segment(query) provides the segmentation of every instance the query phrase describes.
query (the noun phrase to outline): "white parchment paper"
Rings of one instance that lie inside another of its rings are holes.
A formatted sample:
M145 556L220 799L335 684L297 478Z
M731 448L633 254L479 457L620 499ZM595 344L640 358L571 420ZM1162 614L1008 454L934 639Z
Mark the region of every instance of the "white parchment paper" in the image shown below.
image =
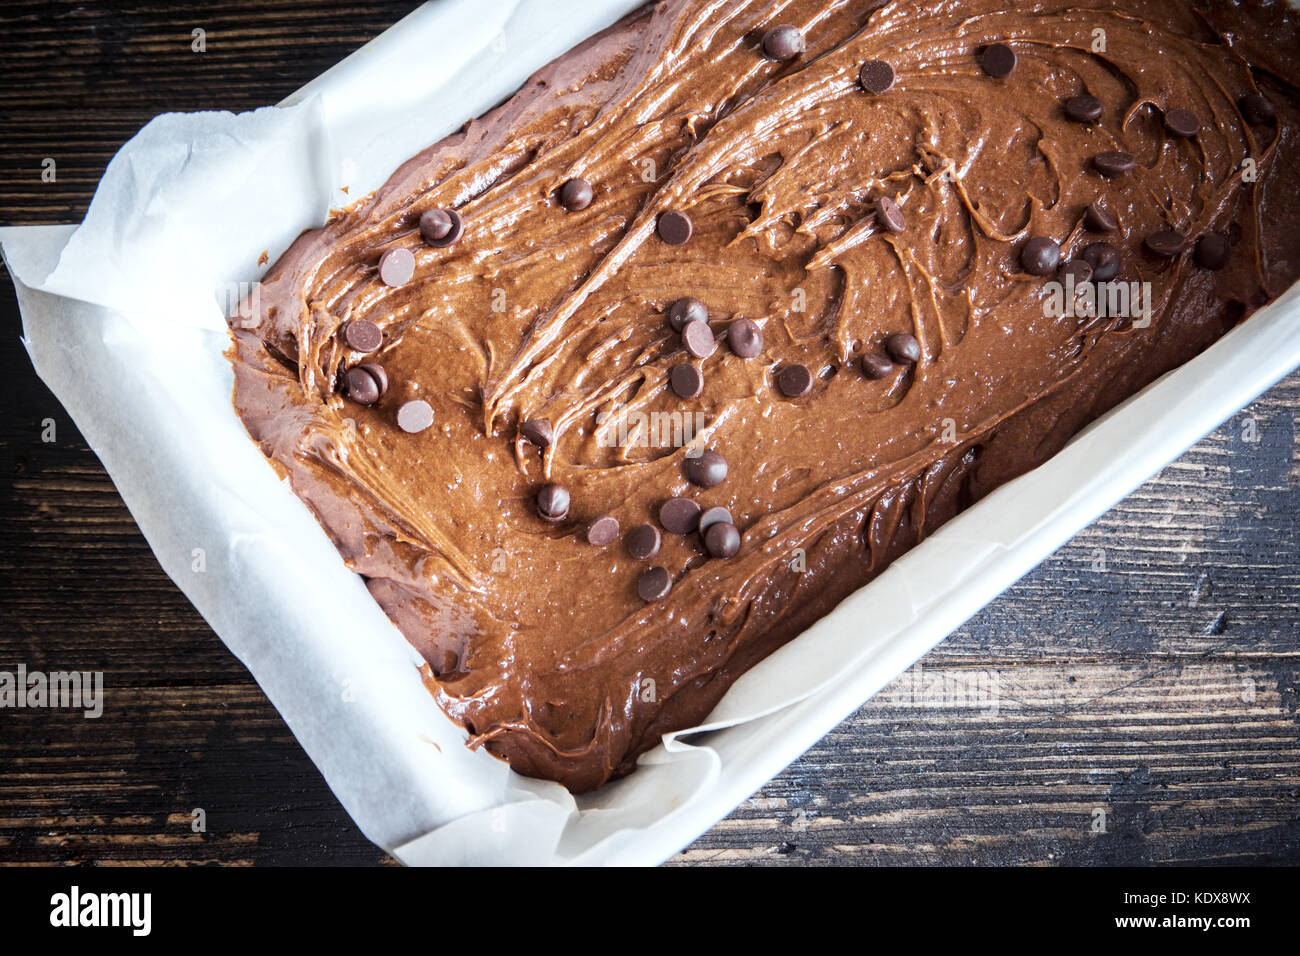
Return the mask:
M167 114L152 121L111 162L82 226L0 229L0 244L16 284L31 361L100 457L165 570L250 670L367 837L410 864L655 863L704 831L1001 591L1132 489L1300 363L1300 290L1294 289L1187 365L1165 377L1085 432L1047 464L998 491L912 551L814 627L740 678L709 719L709 734L689 745L675 736L643 758L638 773L576 800L556 784L526 780L489 756L463 748L464 733L441 714L417 677L419 659L342 562L315 520L260 455L233 412L223 312L242 284L258 279L263 250L273 263L298 233L380 184L406 158L506 97L535 69L640 4L634 0L587 0L583 2L443 0L420 9L279 106L248 113Z

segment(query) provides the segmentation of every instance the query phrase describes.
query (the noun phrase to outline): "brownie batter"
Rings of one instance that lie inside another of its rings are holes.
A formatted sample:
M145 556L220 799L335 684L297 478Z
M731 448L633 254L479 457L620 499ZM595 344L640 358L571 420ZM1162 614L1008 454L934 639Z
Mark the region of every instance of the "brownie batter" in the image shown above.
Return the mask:
M669 0L643 9L537 72L511 100L405 163L379 191L295 242L232 320L235 405L247 428L425 661L428 687L470 738L521 771L586 791L627 772L662 733L701 721L740 673L803 630L935 528L996 487L1047 459L1086 423L1206 347L1300 276L1300 29L1285 4L1175 0L895 0L888 2Z

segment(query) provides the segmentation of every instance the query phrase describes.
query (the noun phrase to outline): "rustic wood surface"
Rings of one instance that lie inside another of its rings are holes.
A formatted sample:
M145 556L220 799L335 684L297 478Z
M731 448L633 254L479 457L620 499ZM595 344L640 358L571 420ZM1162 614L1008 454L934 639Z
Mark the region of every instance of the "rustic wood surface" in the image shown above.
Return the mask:
M1300 863L1300 517L1296 431L1300 375L1294 373L1066 546L927 657L921 666L870 703L673 861L677 863ZM0 863L391 864L357 830L259 689L160 569L102 468L25 358L12 286L0 281L0 625L0 668L103 670L109 690L104 718L87 721L71 711L0 710ZM150 117L165 110L247 109L275 102L405 15L410 4L260 4L69 3L0 3L0 224L79 222L108 158ZM206 810L207 833L190 832L191 810ZM40 180L45 157L57 161L57 182ZM45 418L57 420L57 442L40 440ZM206 30L206 53L191 51L195 27Z

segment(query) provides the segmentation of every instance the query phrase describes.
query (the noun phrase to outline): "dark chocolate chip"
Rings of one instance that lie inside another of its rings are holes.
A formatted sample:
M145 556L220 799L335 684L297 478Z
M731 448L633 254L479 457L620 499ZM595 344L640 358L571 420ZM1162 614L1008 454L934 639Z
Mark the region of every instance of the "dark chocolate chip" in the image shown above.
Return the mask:
M1186 138L1196 136L1200 129L1200 122L1194 113L1186 109L1177 108L1164 112L1164 125L1167 130L1174 135Z
M670 306L667 314L670 325L674 331L680 333L686 324L693 321L708 321L708 309L699 299L692 297L684 297L676 300Z
M452 231L453 223L451 218L446 210L438 208L433 208L423 213L419 220L419 227L422 237L429 241L437 241L443 239Z
M875 95L880 95L891 89L895 81L895 73L891 65L887 62L879 60L865 62L860 69L859 80L862 89L868 93Z
M717 452L710 450L705 450L695 457L687 457L685 469L688 479L695 485L706 488L715 487L724 481L728 472L728 465L724 458Z
M897 333L889 335L885 342L885 350L888 356L895 362L901 364L914 364L920 360L922 353L919 341L912 334L902 333Z
M1212 270L1220 270L1227 265L1230 253L1230 243L1225 236L1216 233L1212 233L1201 237L1197 243L1195 254L1197 262L1203 267Z
M1180 254L1186 247L1186 241L1183 236L1173 230L1163 229L1152 233L1145 238L1144 243L1147 250L1155 255L1166 258L1173 258Z
M1085 94L1071 97L1064 102L1064 111L1067 118L1075 122L1086 123L1092 123L1100 119L1103 113L1103 104L1098 98Z
M606 514L593 519L586 527L586 537L589 544L599 547L603 547L613 542L618 536L620 528L619 522L614 516Z
M388 389L389 383L387 375L384 369L376 363L369 362L359 363L357 367L366 371L373 376L378 386L379 394L381 397Z
M570 494L566 489L557 484L546 484L538 492L536 498L536 508L539 515L542 519L550 523L557 523L563 521L568 515L570 507Z
M378 381L370 372L358 366L347 369L344 375L344 387L345 393L350 400L361 405L372 405L382 396Z
M671 589L672 583L670 575L664 568L658 566L647 569L641 576L637 585L638 594L645 602L656 602L667 596Z
M410 250L403 247L394 247L389 249L381 256L378 266L379 277L385 284L391 287L399 287L412 279L415 267L415 259L413 254Z
M644 560L655 556L659 551L662 539L658 528L650 524L643 524L631 530L625 538L625 547L630 556L638 560Z
M416 399L403 403L397 410L396 420L399 427L404 431L410 433L417 433L425 430L433 424L434 416L433 410L429 403L421 399Z
M992 44L985 47L980 53L978 58L981 67L986 74L995 78L1003 78L1009 76L1014 70L1017 64L1017 58L1015 52L1009 47L1003 44Z
M582 210L591 204L594 194L593 187L587 180L580 178L574 178L565 182L560 188L558 195L559 202L566 210L573 211Z
M657 221L657 231L662 240L671 245L680 245L686 243L692 236L693 228L691 220L685 213L673 210L661 212Z
M1267 125L1273 123L1276 119L1276 109L1270 101L1258 93L1248 93L1239 99L1238 106L1243 116L1250 125Z
M681 334L683 346L689 354L698 359L708 358L716 349L716 341L713 331L707 322L688 322L683 326Z
M463 223L458 213L449 209L431 209L422 214L419 221L420 234L427 244L440 248L449 246L459 239L463 232Z
M726 522L713 524L704 535L706 551L713 557L723 559L729 559L735 556L740 550L740 536L738 530L733 524Z
M520 433L524 439L541 449L546 449L553 443L554 437L553 427L549 420L544 418L525 420L520 427Z
M877 200L876 209L876 218L883 228L893 233L902 233L906 227L906 220L900 207L891 198L882 196Z
M1076 258L1065 264L1061 269L1062 283L1072 278L1075 289L1091 281L1093 274L1093 268L1087 260L1080 258Z
M728 343L733 353L742 358L749 359L757 356L763 351L764 343L762 331L755 321L745 318L736 318L728 325L727 332Z
M1098 242L1087 245L1081 252L1082 257L1093 269L1093 280L1097 282L1107 282L1114 278L1118 273L1121 261L1119 250L1108 242Z
M779 25L768 30L764 35L762 41L762 47L764 54L772 60L783 61L792 59L800 55L805 50L805 42L803 34L797 27L790 25Z
M678 535L688 535L697 529L702 509L699 504L690 498L675 497L669 499L662 504L658 513L660 524L665 530Z
M703 390L703 377L699 370L689 363L682 363L673 367L669 373L669 383L672 390L681 398L690 399L699 396Z
M883 354L876 352L867 352L861 358L861 364L863 372L869 379L883 379L892 373L895 368L894 364Z
M1117 218L1098 201L1094 201L1085 209L1083 219L1085 227L1090 231L1101 232L1111 232L1118 228Z
M375 351L382 345L383 336L378 326L368 320L356 319L348 322L344 328L344 337L349 347L357 352L367 353Z
M1048 237L1033 237L1026 242L1020 253L1021 264L1025 271L1032 275L1043 276L1054 274L1059 265L1061 256L1059 244Z
M728 509L720 506L715 506L704 511L700 516L698 523L698 529L701 534L706 533L710 526L719 523L733 523L733 518Z
M790 364L782 366L776 373L775 382L778 389L785 397L793 398L800 397L808 393L812 384L812 376L807 367L801 364Z
M1121 151L1106 151L1093 156L1093 165L1097 171L1108 178L1117 177L1132 170L1135 166L1135 161L1132 155Z

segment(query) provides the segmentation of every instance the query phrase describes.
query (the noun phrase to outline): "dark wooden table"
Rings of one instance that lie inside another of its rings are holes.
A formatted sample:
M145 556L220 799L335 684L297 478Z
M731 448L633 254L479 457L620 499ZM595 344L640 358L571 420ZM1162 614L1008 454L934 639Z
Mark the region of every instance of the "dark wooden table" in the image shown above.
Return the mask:
M678 863L1300 863L1300 474L1296 440L1300 374L1293 374L1065 547L926 658L921 672L894 684L677 858ZM391 863L359 833L259 689L160 569L102 468L25 358L14 296L6 274L0 285L0 668L103 670L109 691L104 717L89 721L70 711L0 710L0 863ZM74 3L0 2L0 224L80 222L109 157L151 117L166 110L250 109L277 101L406 14L410 4L175 3ZM951 700L956 680L996 689L998 707ZM191 810L206 810L207 832L191 832ZM55 159L58 180L42 182L42 160ZM57 442L40 440L46 418L57 420ZM192 51L194 28L206 33L206 52Z

